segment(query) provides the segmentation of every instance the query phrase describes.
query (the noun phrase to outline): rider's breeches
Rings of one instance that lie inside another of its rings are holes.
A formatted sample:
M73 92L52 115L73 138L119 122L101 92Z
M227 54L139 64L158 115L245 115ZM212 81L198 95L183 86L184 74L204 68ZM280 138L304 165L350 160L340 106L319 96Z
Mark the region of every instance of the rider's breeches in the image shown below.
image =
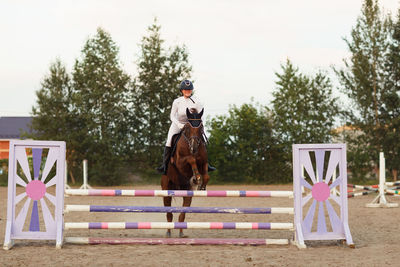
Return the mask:
M173 123L172 123L169 129L168 134L166 145L167 147L171 147L171 143L173 135L178 134L180 132L180 128Z

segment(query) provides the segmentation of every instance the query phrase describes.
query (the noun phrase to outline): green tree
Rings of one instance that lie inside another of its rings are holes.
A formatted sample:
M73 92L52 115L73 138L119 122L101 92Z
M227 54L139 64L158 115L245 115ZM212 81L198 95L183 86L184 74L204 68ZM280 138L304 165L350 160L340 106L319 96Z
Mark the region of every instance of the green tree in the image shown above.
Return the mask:
M389 110L384 111L387 107L387 101L394 95L389 91L387 56L389 51L392 21L390 17L382 14L377 0L365 0L362 6L361 13L357 20L356 25L352 30L350 40L345 39L346 43L351 54L349 58L344 60L345 68L336 71L340 81L342 90L348 97L351 101L349 121L346 123L350 124L366 136L350 139L350 144L349 148L364 146L364 150L357 154L362 158L366 159L367 165L371 162L377 163L378 154L383 148L388 133L387 120L391 115ZM361 142L364 144L356 144L351 141ZM353 172L357 172L361 170L353 170ZM362 152L366 154L362 156Z
M126 159L126 153L129 149L131 133L127 119L132 115L128 107L129 95L129 77L122 69L118 56L119 50L109 34L99 27L95 36L87 40L82 51L81 59L76 60L73 72L73 90L74 113L86 126L79 131L80 141L80 151L88 161L90 165L89 176L94 183L105 184L118 184L122 177L119 171Z
M272 126L272 120L270 112L266 107L257 107L251 104L244 104L239 107L234 106L229 109L229 115L218 116L214 118L208 123L210 126L210 144L208 150L209 157L216 166L218 171L211 174L214 181L227 183L234 182L257 183L282 183L290 181L291 173L288 165L281 160L283 156L277 140L273 135Z
M50 140L65 140L69 131L65 131L67 126L68 117L71 110L71 81L65 67L61 61L58 59L50 65L49 74L45 76L41 84L41 88L36 92L37 102L32 108L32 128L34 131L34 136L39 139Z
M389 47L389 52L386 57L386 69L388 73L388 76L385 80L385 89L382 93L382 100L383 104L380 108L380 117L385 127L381 127L384 131L383 150L385 153L386 165L392 172L394 181L398 179L398 171L400 167L400 10L399 8L395 23L391 24L391 39Z
M282 73L275 73L278 79L276 83L277 87L273 94L273 98L274 128L285 149L286 154L290 156L292 148L292 144L309 143L319 143L330 142L333 135L332 129L334 125L336 117L339 113L339 109L336 98L332 96L332 85L329 78L321 72L316 73L313 77L302 74L288 59L286 64L282 66Z
M76 134L84 126L80 120L74 115L73 110L71 78L62 62L58 59L50 65L49 74L45 76L41 84L41 88L36 93L37 98L36 103L32 108L32 123L31 125L32 133L29 137L42 140L54 140L65 141L67 145L66 158L69 166L78 166L77 162L80 158L77 152L79 145ZM70 167L70 174L74 182L75 176Z
M179 96L178 86L182 80L190 78L192 68L188 62L188 55L185 46L177 46L167 49L163 47L164 40L161 39L160 32L160 27L156 20L148 29L148 35L143 37L140 47L141 50L138 61L138 74L135 78L133 88L133 101L135 113L135 119L134 123L137 130L136 134L137 138L135 148L135 162L142 160L142 164L154 167L161 159L161 155L162 149L165 144L167 133L171 122L169 118L171 105L174 99Z

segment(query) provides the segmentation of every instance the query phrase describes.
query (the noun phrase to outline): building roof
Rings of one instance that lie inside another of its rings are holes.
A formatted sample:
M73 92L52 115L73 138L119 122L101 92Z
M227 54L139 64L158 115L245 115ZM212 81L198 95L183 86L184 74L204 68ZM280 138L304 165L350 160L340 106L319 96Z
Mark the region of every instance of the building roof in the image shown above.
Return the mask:
M30 123L31 125L32 117L0 117L0 139L20 139L21 137L21 133L24 132L31 132L29 127Z
M338 133L342 133L344 131L357 131L361 130L357 127L350 125L344 125L339 127L333 130Z

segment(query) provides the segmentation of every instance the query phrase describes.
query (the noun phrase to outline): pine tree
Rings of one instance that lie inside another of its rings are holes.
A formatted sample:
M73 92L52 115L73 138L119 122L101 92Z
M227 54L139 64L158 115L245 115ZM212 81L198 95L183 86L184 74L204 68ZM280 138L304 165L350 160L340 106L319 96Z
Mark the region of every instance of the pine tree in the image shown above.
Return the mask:
M70 75L67 72L66 68L58 58L55 62L50 65L49 74L45 76L41 84L41 88L36 92L37 100L36 105L32 107L32 133L31 138L43 140L54 140L65 141L67 145L66 158L69 167L77 166L80 159L78 151L79 143L76 136L77 130L83 127L81 121L74 116L73 109L71 81ZM74 183L74 172L70 169L69 173Z
M278 80L276 83L277 87L273 94L274 127L278 136L285 148L285 151L289 154L291 150L291 145L297 143L322 143L331 141L335 119L339 112L339 108L337 102L337 98L332 97L332 85L329 78L320 71L313 76L308 76L300 73L298 68L294 67L290 60L287 60L286 64L282 66L282 73L276 73Z
M394 181L398 179L398 171L400 167L400 10L399 8L395 23L391 23L391 39L389 49L385 62L386 62L386 69L388 73L388 76L385 80L385 90L382 94L382 100L383 104L380 108L380 118L385 127L381 128L384 130L385 137L383 141L383 150L385 153L386 165L392 172Z
M129 84L130 78L122 69L118 56L119 50L109 34L99 27L95 36L87 40L82 51L82 58L76 61L73 72L73 91L74 110L78 118L85 124L85 128L81 129L80 133L81 137L81 151L88 160L90 165L89 174L94 183L111 184L115 184L119 183L122 177L118 171L126 159L125 152L129 150L130 139L131 133L129 124L127 120L131 115L128 107L129 95Z
M386 62L390 44L391 30L392 21L390 17L382 14L377 0L365 0L355 26L352 30L350 40L345 39L346 43L351 54L349 58L344 60L345 68L340 70L335 70L338 76L341 84L342 90L351 100L352 109L352 115L347 123L351 124L365 136L359 136L349 141L353 143L348 147L360 147L360 144L354 144L354 142L362 142L364 147L364 151L367 155L358 154L361 158L368 158L367 163L373 161L377 162L379 152L383 149L387 134L387 120L382 118L384 108L385 109L389 87L387 82L389 77Z
M65 140L66 134L65 130L69 112L71 111L71 83L70 78L63 63L58 59L50 65L49 73L43 80L41 84L41 88L36 92L37 100L36 106L32 106L32 113L33 117L32 122L32 127L35 137L39 139L50 140Z
M160 35L160 28L156 20L148 29L148 36L144 36L140 45L141 50L138 62L138 74L135 78L134 83L133 98L136 120L137 138L135 148L136 158L144 160L145 165L149 165L153 167L160 162L162 149L165 144L168 130L171 123L169 116L172 103L175 98L179 96L179 92L178 87L180 82L185 79L189 79L191 74L191 68L188 63L188 55L185 46L180 47L176 46L167 50L163 46L164 41Z

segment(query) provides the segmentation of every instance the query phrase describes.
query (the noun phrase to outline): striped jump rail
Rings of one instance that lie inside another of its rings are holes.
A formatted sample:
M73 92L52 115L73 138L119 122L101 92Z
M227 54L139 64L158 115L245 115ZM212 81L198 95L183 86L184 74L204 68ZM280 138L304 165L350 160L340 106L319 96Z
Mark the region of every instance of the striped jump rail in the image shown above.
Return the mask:
M98 244L120 244L151 245L249 245L253 246L270 245L289 245L289 239L230 239L208 238L198 238L194 239L186 238L106 238L84 237L66 237L65 240L66 243L75 244L89 244L93 245Z
M386 192L391 194L400 195L400 191L396 190L387 189Z
M363 191L360 191L360 190L356 188L351 188L353 189L349 189L348 188L347 193L351 193L355 192L358 193ZM376 192L380 189L371 188L369 189L368 190L366 189L363 190Z
M242 214L294 214L294 208L286 208L282 207L272 208L269 207L265 208L244 208L222 207L164 207L142 206L109 206L87 205L66 205L64 212L74 212L78 211L91 212L134 212L139 213L150 212L159 213L163 212L167 213L182 213L180 212L189 213L219 213Z
M348 194L348 198L351 198L360 196L367 195L373 193L377 193L378 191L376 188L375 190L360 192L356 193Z
M255 230L294 230L293 223L271 223L249 222L70 222L65 224L65 229L134 229L232 229Z
M170 196L181 197L293 197L293 191L253 191L231 190L220 191L216 190L204 191L171 190L114 190L92 189L68 189L64 191L66 195L93 196L124 196L147 197L166 197Z
M398 182L385 182L385 185L390 186L400 186L400 181L396 181Z
M400 189L400 186L390 186L390 188L385 189L387 190L395 190Z
M348 184L347 187L352 188L366 190L370 190L379 188L379 185L374 185L368 186L358 185Z

